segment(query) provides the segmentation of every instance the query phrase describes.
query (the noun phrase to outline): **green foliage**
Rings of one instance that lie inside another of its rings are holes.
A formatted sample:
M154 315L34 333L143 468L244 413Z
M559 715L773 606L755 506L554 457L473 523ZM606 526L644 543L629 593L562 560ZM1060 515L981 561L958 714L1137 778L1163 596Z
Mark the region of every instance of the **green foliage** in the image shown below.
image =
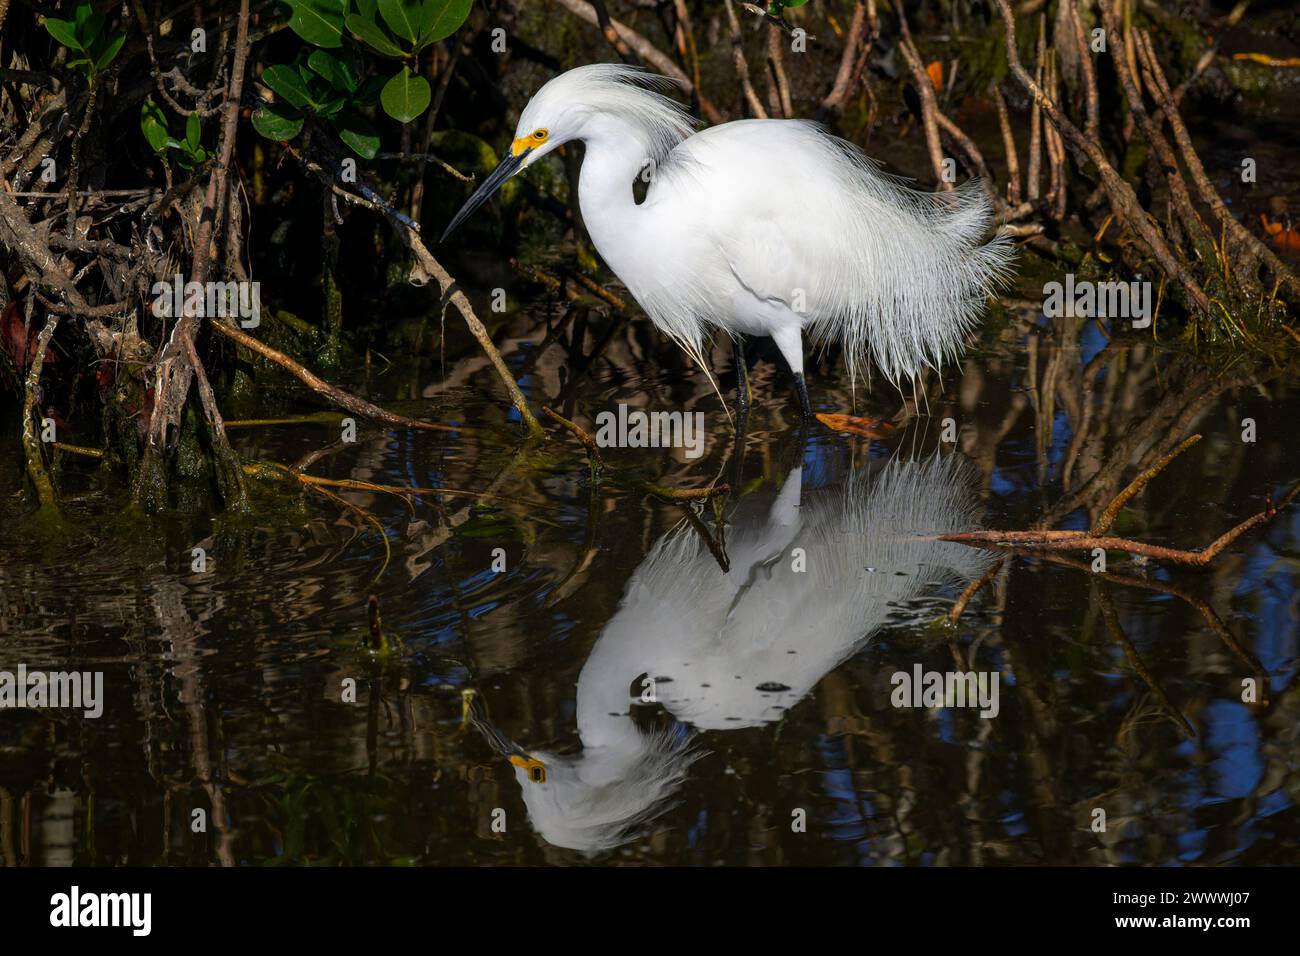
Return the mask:
M374 101L374 90L361 87L356 70L348 61L320 48L306 55L302 50L294 64L278 64L265 68L261 80L278 96L278 102L260 107L253 115L254 129L267 138L285 141L298 135L308 114L331 125L344 143L363 158L373 158L380 145L379 134L354 108Z
M292 11L289 26L299 37L318 47L337 48L343 46L343 25L349 0L286 0Z
M364 158L374 158L380 146L379 134L361 111L376 104L390 117L404 124L415 120L427 110L433 97L429 81L417 72L420 52L455 32L469 17L473 0L283 0L291 10L289 25L293 32L317 49L301 53L294 63L267 66L261 80L278 98L253 112L254 129L267 138L286 141L298 136L309 116L330 125L345 145ZM364 64L367 55L400 62L396 74L368 76Z
M73 8L73 20L64 20L48 17L44 21L45 28L56 41L79 55L69 60L67 66L78 69L89 79L109 66L119 53L125 40L125 33L108 34L104 32L105 20L104 15L98 12L91 0L82 0Z
M171 136L166 115L150 98L141 107L141 129L148 143L159 157L165 159L168 149L178 150L176 162L183 169L190 170L208 161L210 154L201 144L201 120L198 113L191 113L186 121L183 140Z
M381 102L385 111L392 117L403 123L411 121L423 113L431 102L431 89L427 80L411 73L408 67L403 66L401 71L384 85L381 95Z
M282 835L279 855L260 861L270 865L358 865L380 861L392 865L409 865L409 860L390 857L383 847L383 835L376 822L392 820L388 811L395 797L395 781L384 775L344 774L325 777L305 775L273 777L257 785L271 800Z
M795 8L800 7L806 4L809 0L770 0L767 11L770 16L781 18L784 10L790 8Z

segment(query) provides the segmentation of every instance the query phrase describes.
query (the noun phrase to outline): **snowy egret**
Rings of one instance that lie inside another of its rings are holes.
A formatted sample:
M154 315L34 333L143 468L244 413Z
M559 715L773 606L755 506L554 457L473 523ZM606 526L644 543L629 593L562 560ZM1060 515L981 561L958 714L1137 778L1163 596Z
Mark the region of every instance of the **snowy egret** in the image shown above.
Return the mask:
M694 122L679 105L653 88L671 82L633 67L598 63L570 70L547 82L525 107L509 152L447 226L443 241L508 179L564 143L579 140L587 146L577 190L582 216L596 249L660 330L676 341L708 375L702 347L709 331L718 327L733 336L744 402L742 336L772 336L794 376L805 420L811 413L803 367L803 333L815 344L841 343L852 382L870 359L894 386L957 357L988 295L1009 266L1013 247L1004 235L980 244L992 220L992 208L976 181L948 193L929 194L908 188L853 146L811 122L795 120L740 120L694 133ZM636 203L632 184L639 174L650 179L644 201Z
M777 722L830 671L856 652L882 627L932 620L934 605L925 603L937 586L960 586L983 575L991 559L980 551L934 539L939 534L979 526L971 469L957 456L860 468L839 484L805 490L800 466L794 468L775 497L756 494L744 498L729 516L726 571L691 526L680 525L662 538L628 580L619 608L604 628L577 678L576 720L583 748L576 756L525 750L493 726L481 709L469 716L491 745L512 763L533 825L548 843L591 853L616 847L667 806L700 752L684 726L645 732L629 717L629 705L647 693L676 720L699 730L724 731Z

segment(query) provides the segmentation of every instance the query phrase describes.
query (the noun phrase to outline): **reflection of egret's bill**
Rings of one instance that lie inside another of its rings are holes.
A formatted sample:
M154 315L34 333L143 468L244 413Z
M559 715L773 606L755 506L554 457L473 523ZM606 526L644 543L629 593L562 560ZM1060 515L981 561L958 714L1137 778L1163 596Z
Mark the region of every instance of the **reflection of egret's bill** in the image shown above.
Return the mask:
M730 517L726 537L731 569L725 571L692 528L682 525L663 537L629 579L619 609L604 628L578 678L576 716L583 749L571 757L526 752L491 728L484 733L515 764L532 825L552 844L592 852L619 846L664 808L698 755L684 726L646 733L629 719L629 707L642 692L683 724L703 731L755 727L778 719L889 621L922 614L918 606L936 587L966 583L983 573L989 559L981 552L932 537L977 524L978 510L963 461L955 456L859 469L839 485L803 492L801 468L795 467L774 500L759 493L743 500ZM520 757L544 767L541 782Z
M506 735L489 719L481 697L471 689L462 692L464 712L462 721L478 730L490 747L506 758L517 768L524 771L527 779L535 783L544 783L546 778L544 765L532 757Z

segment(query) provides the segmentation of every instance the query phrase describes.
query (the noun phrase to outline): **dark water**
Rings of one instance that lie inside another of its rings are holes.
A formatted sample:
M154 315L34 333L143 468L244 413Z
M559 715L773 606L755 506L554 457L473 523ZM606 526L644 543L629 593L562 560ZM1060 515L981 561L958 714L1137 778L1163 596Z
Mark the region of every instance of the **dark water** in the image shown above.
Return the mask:
M1238 364L1218 375L1131 332L1109 344L1097 324L1043 316L1011 301L923 415L883 441L813 428L802 447L787 377L763 352L752 357L755 404L741 449L715 395L644 322L538 305L515 314L497 334L531 401L585 422L615 406L705 413L704 453L612 447L596 483L580 445L557 429L545 445L523 448L491 371L449 329L449 355L355 370L352 387L396 408L459 427L439 434L363 427L351 445L328 423L231 430L242 456L291 465L309 455L314 476L485 493L416 498L332 488L365 514L313 493L290 507L263 488L258 518L214 523L197 505L146 527L123 519L121 492L78 460L61 479L72 530L52 539L23 519L15 466L6 469L0 542L0 669L102 671L105 703L97 720L66 710L0 711L0 856L6 864L431 864L631 862L682 864L1297 863L1300 783L1300 511L1292 508L1238 539L1204 571L1108 555L1106 573L1043 558L1012 556L951 628L941 623L960 593L999 557L933 536L984 527L1086 529L1127 482L1193 432L1205 436L1127 505L1112 533L1170 547L1202 548L1300 478L1299 401L1287 376ZM894 707L892 677L922 671L996 673L997 711ZM851 410L840 364L828 361L810 377L820 411ZM729 482L729 495L689 506L654 498L644 486L701 487ZM396 652L382 659L363 650L372 588ZM858 414L892 417L901 399L881 385L856 397ZM302 400L269 405L268 415L316 408ZM727 349L713 355L724 387L732 381ZM212 562L205 574L190 570L195 546Z

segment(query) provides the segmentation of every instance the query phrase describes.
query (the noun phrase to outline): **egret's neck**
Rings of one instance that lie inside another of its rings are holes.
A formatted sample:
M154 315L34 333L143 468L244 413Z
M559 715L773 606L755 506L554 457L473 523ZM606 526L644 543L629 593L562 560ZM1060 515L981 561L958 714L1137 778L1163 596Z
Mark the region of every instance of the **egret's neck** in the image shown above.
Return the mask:
M587 146L579 181L579 202L585 226L599 253L612 270L626 281L623 266L637 255L644 232L633 223L639 212L633 193L633 180L642 172L649 157L645 141L636 128L626 121L609 115L597 115L588 120L582 138Z
M632 697L630 692L633 681L654 666L647 661L654 658L636 641L626 639L624 615L617 612L592 650L579 676L577 687L576 714L578 729L585 749L604 748L635 753L639 748L641 736L629 714Z

